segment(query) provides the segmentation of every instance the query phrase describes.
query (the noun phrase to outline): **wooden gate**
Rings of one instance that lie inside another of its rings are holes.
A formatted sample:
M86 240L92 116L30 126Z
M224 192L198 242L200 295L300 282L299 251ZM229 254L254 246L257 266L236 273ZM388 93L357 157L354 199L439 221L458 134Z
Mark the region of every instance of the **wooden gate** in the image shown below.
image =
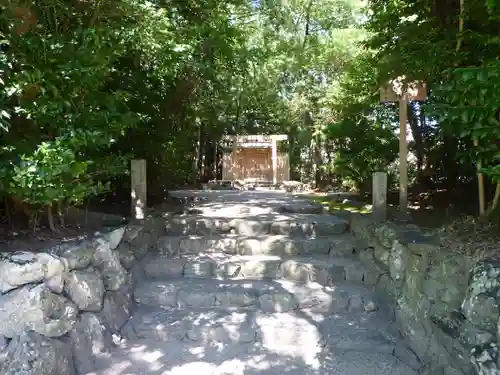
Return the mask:
M237 174L238 174L237 179L243 180L248 179L258 179L268 181L272 181L272 167L271 150L268 148L250 148L246 149L241 149L237 154L237 163L238 167Z
M288 139L286 135L251 135L249 136L228 136L226 140L229 140L228 149L223 155L222 170L222 179L229 181L251 179L280 182L289 180L289 162L288 153L278 151L277 142ZM275 165L276 169L273 174L273 152L276 156Z

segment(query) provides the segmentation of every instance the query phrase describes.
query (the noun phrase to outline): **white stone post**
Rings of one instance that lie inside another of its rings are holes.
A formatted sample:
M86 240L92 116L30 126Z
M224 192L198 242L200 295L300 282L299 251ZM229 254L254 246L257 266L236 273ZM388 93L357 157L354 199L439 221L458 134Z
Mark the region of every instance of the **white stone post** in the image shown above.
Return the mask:
M387 210L387 174L384 172L374 172L373 175L373 181L372 204L372 215L375 221L382 221L386 220Z
M135 219L144 219L146 215L147 201L147 190L146 167L146 161L142 159L131 160L131 188L132 214Z
M237 162L238 158L238 136L233 136L232 139L233 140L232 147L231 161L230 170L230 179L233 183L237 178L242 178L241 174L242 172Z

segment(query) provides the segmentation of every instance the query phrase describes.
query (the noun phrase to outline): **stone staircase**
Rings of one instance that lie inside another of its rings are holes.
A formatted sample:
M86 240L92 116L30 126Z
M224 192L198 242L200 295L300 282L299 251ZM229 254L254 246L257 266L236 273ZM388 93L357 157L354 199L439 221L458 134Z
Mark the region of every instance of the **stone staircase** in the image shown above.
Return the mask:
M353 242L348 232L348 222L332 215L318 213L318 207L288 195L275 193L240 192L239 194L221 193L202 203L190 214L166 217L166 232L135 272L137 283L135 293L136 311L123 330L124 341L110 356L101 358L96 374L117 375L147 374L152 375L191 375L197 372L204 375L281 375L285 374L318 375L413 375L411 353L407 353L390 317L371 290L371 276L353 256Z

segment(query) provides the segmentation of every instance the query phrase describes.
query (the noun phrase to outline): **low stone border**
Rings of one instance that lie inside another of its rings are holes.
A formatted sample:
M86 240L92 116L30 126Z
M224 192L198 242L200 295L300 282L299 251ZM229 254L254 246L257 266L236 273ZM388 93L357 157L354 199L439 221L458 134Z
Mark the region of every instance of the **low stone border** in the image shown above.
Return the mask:
M409 224L399 226L391 222L375 224L368 217L352 215L350 229L355 238L357 252L363 264L376 274L376 290L386 297L394 312L401 333L421 362L421 374L430 375L450 375L469 374L492 375L500 373L498 346L500 335L500 262L491 260L471 265L469 260L464 256L440 247L436 240L425 236L416 226Z
M133 297L135 286L134 267L142 259L165 231L164 221L150 216L144 221L127 225L76 243L66 244L41 252L21 252L0 254L0 373L4 375L38 375L43 374L64 375L85 374L93 371L93 365L96 355L108 352L120 337L120 331L132 314L134 307Z

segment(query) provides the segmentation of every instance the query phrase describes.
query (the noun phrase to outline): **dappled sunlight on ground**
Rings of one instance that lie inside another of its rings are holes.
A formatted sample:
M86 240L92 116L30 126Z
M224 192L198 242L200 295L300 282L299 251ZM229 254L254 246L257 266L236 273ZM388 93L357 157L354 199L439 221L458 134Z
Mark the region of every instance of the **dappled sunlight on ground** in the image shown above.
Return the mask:
M318 369L320 365L318 357L322 352L321 343L321 335L316 327L303 318L299 318L289 313L283 314L257 317L257 324L261 327L262 333L262 347L271 352L283 356L299 358L308 366L313 369Z
M187 342L169 343L144 340L128 347L120 348L110 357L100 359L100 371L94 375L258 375L404 375L416 375L413 371L403 365L391 354L363 351L342 351L323 353L317 344L304 337L303 329L314 330L304 322L302 326L288 326L284 319L281 325L289 332L283 337L284 332L270 332L263 337L263 344L234 344L214 343L202 345ZM285 338L285 345L280 343Z
M311 375L320 374L320 368L319 349L311 351L307 348L308 341L298 342L303 347L298 347L293 343L304 338L296 332L297 327L287 327L290 344L284 346L278 345L281 339L278 332L270 332L263 337L264 344L227 344L214 342L206 345L199 345L187 342L159 342L144 340L129 347L120 348L110 357L100 359L100 371L95 375L137 375L141 374L156 375L191 375L196 374L211 375L292 374L307 374Z
M292 198L294 203L310 204L310 199L296 194L273 191L209 191L186 191L170 192L171 196L187 197L185 196L204 197L208 199L196 206L206 217L215 217L213 216L226 217L244 216L259 215L263 215L275 213L277 208L290 203Z
M131 339L110 356L101 357L99 364L101 370L94 375L194 375L287 375L415 375L407 367L398 362L392 353L395 338L387 338L389 323L384 313L379 311L369 314L352 313L344 310L336 312L335 303L330 297L324 309L305 308L282 312L283 307L277 302L274 307L277 312L269 313L250 308L236 310L212 308L194 311L180 311L176 309L142 306L132 319L137 337ZM308 297L304 286L285 281L270 281L269 291L287 292L299 299ZM326 296L345 293L342 287L330 286L327 291L319 286L310 285L309 295L316 289L325 290ZM237 287L253 289L262 287L258 281L241 281ZM356 357L356 361L344 359L345 353L359 349L363 350ZM329 342L339 346L339 352L328 347ZM229 286L223 281L216 281L218 288ZM208 285L206 292L209 297L212 288ZM373 365L374 355L379 363ZM154 315L148 319L148 311ZM159 298L151 304L158 304Z

